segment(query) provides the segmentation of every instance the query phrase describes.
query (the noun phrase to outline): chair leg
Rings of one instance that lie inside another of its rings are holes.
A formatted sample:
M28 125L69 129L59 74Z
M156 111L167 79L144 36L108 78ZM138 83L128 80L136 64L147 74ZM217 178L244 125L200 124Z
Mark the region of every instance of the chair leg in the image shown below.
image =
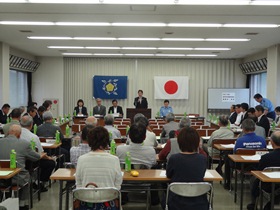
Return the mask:
M32 183L33 183L32 179L31 179L28 185L29 185L29 204L31 210L33 207L33 190Z
M147 195L146 206L146 210L149 210L150 209L151 199L151 192L149 188L147 191Z

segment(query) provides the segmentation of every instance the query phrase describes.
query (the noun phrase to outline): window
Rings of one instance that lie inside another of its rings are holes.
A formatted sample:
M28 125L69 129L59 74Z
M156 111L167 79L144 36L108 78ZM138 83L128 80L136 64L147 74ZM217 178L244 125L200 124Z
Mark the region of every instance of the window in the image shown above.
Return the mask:
M250 86L251 93L250 94L250 99L251 99L250 103L252 107L254 107L260 103L257 103L253 97L256 93L260 93L263 97L266 97L267 77L267 73L265 72L266 73L257 74L253 74L251 75Z
M10 103L11 107L27 106L28 101L28 97L27 78L27 73L25 72L10 70Z

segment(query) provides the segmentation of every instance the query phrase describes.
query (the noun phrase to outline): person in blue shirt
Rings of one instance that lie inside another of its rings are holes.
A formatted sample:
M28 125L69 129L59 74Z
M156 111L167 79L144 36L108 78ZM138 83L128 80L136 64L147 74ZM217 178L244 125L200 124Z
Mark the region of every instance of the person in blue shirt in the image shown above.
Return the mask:
M169 100L164 100L164 107L163 105L160 109L160 117L161 117L165 118L168 113L173 113L173 110L171 106L169 106Z
M263 98L261 94L258 93L254 95L254 99L265 109L265 114L267 117L272 119L275 120L276 115L274 111L274 107L272 103L269 99L265 98Z

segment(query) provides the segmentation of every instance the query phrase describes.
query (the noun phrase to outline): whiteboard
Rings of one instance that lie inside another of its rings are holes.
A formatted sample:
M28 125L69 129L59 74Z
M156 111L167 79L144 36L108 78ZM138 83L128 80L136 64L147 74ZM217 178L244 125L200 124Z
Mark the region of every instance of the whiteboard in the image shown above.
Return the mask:
M250 100L249 95L249 89L210 89L209 87L208 92L208 109L229 109L231 105L235 104L248 103L248 105Z

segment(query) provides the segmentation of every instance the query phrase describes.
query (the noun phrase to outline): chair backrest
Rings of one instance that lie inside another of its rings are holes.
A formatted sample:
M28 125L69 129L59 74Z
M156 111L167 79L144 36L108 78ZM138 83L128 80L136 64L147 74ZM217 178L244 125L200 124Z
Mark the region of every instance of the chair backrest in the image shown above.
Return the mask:
M120 130L121 136L126 136L126 128L118 128L119 132Z
M77 133L81 132L80 131L80 124L73 124L72 127L72 132Z
M207 129L196 129L196 130L198 133L200 137L205 136L207 136L206 133L207 135L206 130Z
M84 202L93 203L101 203L114 200L117 199L121 200L121 195L120 191L116 188L112 187L103 187L99 188L80 188L73 190L73 198Z
M162 131L162 129L156 128L152 129L152 130L155 134L156 136L160 136Z
M185 197L195 197L203 195L209 192L210 193L209 200L209 206L211 206L212 196L212 186L210 183L206 182L174 182L169 185L167 189L166 204L166 209L168 209L168 199L170 191L178 195Z
M3 168L10 168L10 160L8 159L1 159L0 162L0 167Z
M236 150L236 154L243 155L254 155L258 152L268 152L268 150L266 149L247 149L239 148Z
M202 127L199 125L191 125L192 128L196 129L200 129Z
M210 128L206 129L207 133L207 136L211 136L212 134L216 129L208 129Z
M214 140L213 138L212 144L212 148L214 144L235 144L235 143L237 139L235 138L229 138L225 139L215 138Z

